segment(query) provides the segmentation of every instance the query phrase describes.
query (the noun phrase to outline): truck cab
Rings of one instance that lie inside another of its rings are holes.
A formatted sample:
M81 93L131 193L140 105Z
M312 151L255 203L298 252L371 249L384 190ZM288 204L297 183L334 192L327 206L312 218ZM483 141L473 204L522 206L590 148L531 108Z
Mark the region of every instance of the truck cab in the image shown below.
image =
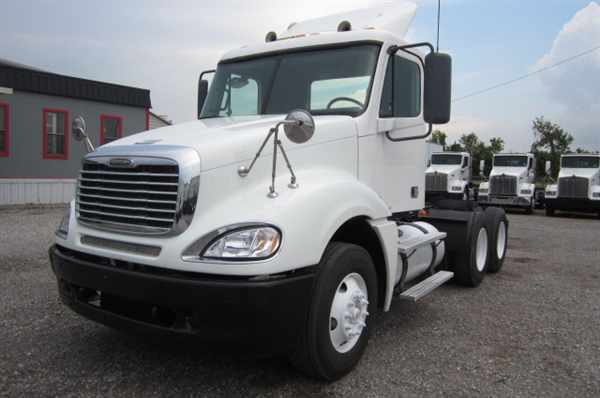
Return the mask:
M450 117L451 59L426 43L407 43L403 39L417 8L408 2L292 24L283 34L268 33L265 42L246 46L227 52L217 66L211 84L201 76L199 87L199 120L137 134L96 148L86 139L84 120L76 118L72 132L91 149L83 160L75 198L58 229L49 255L62 301L80 315L117 328L189 334L208 340L234 339L288 355L298 369L318 379L335 380L352 370L365 351L372 322L369 314L390 309L393 297L415 302L451 279L464 286L478 286L487 272L498 272L505 256L508 222L503 212L430 210L419 213L425 203L426 140L435 124L447 123Z
M523 208L528 214L532 213L535 203L535 170L536 164L534 155L530 153L522 153L514 154L507 153L503 154L496 154L493 158L493 167L489 176L489 180L480 184L479 191L479 203L484 206L497 206L513 208Z
M560 169L557 183L548 185L545 192L545 198L546 214L551 216L555 214L555 211L571 211L591 213L595 213L600 216L600 154L569 154L561 156L560 165ZM546 170L550 169L548 164Z
M471 182L471 176L472 164L471 155L467 152L436 152L431 155L431 162L426 171L426 198L427 202L432 202L439 198L447 198L463 200L469 198L469 190Z

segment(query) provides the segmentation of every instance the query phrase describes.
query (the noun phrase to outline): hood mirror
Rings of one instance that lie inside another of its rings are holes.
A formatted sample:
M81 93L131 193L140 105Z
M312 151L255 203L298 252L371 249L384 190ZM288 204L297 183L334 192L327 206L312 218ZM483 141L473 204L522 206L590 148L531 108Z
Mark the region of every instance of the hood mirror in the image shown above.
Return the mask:
M79 142L84 141L86 148L87 153L94 152L95 149L88 136L86 132L86 122L82 116L78 116L73 119L72 126L72 134L74 139Z
M300 109L291 111L285 118L284 131L289 140L297 144L301 144L310 140L314 134L315 128L314 120L310 113Z
M242 165L238 169L238 175L245 178L250 172L269 140L273 137L273 157L271 179L268 196L270 198L276 198L278 194L275 189L275 185L277 158L278 151L280 151L285 161L287 167L291 175L291 179L288 187L295 190L299 187L296 176L294 172L286 152L278 136L280 127L283 126L286 137L291 141L298 144L304 143L310 140L314 134L315 128L314 120L310 113L302 109L298 109L290 112L283 121L279 122L271 129L262 143L256 155L248 167Z

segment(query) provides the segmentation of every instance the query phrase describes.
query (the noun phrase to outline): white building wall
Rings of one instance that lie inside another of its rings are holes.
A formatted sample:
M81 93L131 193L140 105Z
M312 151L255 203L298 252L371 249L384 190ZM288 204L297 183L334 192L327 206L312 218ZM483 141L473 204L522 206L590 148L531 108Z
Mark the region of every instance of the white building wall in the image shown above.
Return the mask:
M76 179L0 179L0 205L27 204L58 204L70 202L73 198L75 193Z

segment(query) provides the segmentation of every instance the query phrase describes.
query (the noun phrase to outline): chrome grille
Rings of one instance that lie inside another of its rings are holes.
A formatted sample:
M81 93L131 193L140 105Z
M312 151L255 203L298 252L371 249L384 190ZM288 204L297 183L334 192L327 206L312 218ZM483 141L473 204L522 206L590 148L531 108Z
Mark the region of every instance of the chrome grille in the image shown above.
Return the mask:
M177 162L167 159L134 157L125 159L121 158L112 166L114 158L94 158L84 160L78 183L76 202L78 218L81 222L111 229L159 234L167 233L173 229L177 221L179 189L179 168Z
M447 192L447 174L441 173L430 173L426 175L426 192Z
M490 180L490 195L515 196L517 195L517 178L513 176L500 175L502 176L493 176Z
M564 177L559 179L559 187L558 193L559 197L564 198L587 198L589 190L589 182L587 178L577 177Z

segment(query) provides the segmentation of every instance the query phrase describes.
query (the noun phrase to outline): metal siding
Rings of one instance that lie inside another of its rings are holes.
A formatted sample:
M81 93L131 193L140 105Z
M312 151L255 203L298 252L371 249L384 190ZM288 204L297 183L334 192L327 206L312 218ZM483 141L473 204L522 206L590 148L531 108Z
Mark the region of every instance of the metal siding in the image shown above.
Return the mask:
M75 190L76 180L64 180L46 179L42 180L36 179L0 179L0 205L27 204L49 204L68 203L73 199Z
M79 142L73 140L70 134L70 126L73 118L78 115L82 115L86 119L88 133L94 145L100 145L100 114L109 114L123 117L123 137L146 130L146 118L145 109L125 106L28 93L15 91L13 95L0 95L0 101L7 103L11 106L11 127L10 158L0 158L0 183L2 178L76 178L81 165L81 160L85 154L84 146ZM68 136L69 144L69 156L67 160L61 160L43 159L43 108L55 108L69 110L69 132Z

